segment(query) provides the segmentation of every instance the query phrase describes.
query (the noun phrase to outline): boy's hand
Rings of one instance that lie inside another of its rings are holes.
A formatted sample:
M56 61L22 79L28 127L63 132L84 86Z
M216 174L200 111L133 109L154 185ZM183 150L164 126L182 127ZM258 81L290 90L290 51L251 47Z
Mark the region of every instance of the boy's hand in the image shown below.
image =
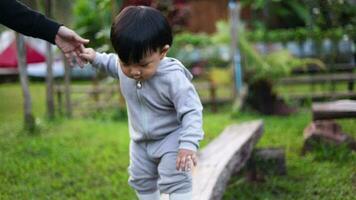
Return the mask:
M190 171L194 165L195 167L197 163L196 154L195 152L190 150L184 149L179 149L179 150L176 162L176 169L180 171Z
M84 60L89 61L91 64L95 59L96 53L94 49L90 48L83 48L82 50L82 54L81 52L80 57Z

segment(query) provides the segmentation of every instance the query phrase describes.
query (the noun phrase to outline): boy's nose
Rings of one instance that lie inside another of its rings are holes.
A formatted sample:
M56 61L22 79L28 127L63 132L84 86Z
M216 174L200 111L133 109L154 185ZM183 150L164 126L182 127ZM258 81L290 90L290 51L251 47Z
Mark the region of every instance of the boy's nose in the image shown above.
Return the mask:
M138 70L131 70L131 75L136 76L142 75L140 74L142 73Z

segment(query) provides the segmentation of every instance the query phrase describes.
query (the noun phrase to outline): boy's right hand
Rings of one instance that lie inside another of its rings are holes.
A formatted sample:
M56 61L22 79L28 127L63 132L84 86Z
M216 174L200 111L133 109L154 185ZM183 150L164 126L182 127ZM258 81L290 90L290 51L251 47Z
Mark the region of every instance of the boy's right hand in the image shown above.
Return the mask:
M96 53L94 49L90 48L84 48L83 47L82 52L80 55L81 59L85 60L91 63L95 60Z
M179 149L176 161L176 169L180 171L190 171L195 165L196 167L197 162L196 153L193 151L186 149Z

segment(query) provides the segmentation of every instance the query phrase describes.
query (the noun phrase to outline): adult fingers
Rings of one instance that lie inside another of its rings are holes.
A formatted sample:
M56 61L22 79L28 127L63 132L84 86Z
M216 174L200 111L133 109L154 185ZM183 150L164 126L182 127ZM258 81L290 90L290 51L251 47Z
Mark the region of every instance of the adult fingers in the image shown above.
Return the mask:
M90 41L88 40L83 38L78 35L77 33L70 29L65 26L60 26L59 30L58 31L57 35L63 38L64 39L78 42L82 44L86 44Z
M69 53L64 53L65 59L66 57L66 61L70 66L74 66L74 64L72 58L71 52L67 52Z
M79 66L82 68L84 67L85 62L78 54L74 57L76 57L76 60Z
M83 44L81 44L78 48L79 52L81 53L85 52L85 48Z
M85 52L85 49L83 45L80 45L76 50L77 57L81 60L80 61L81 66L85 66L83 65L87 64L89 59L84 58L80 55L84 52ZM87 54L89 54L89 51L87 51Z
M72 52L72 58L75 62L77 64L82 68L84 65L82 61L79 56L78 56L76 52Z
M74 39L77 40L75 41L80 43L83 44L88 44L90 40L82 38L82 37L76 34L75 33Z

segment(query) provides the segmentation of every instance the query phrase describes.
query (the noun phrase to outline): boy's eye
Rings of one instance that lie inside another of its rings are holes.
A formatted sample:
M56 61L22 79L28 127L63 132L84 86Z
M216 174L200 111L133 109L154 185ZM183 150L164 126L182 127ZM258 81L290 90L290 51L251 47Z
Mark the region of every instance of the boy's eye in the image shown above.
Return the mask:
M145 67L148 66L149 63L145 63L147 64L140 64L141 67Z

